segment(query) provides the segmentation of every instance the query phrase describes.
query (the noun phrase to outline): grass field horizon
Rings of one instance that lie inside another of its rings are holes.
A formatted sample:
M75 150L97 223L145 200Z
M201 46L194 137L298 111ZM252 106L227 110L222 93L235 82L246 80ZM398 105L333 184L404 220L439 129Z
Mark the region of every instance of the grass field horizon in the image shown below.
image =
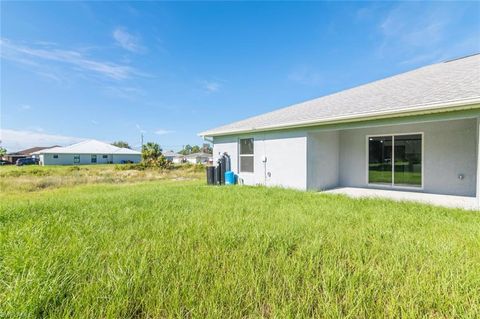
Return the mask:
M428 318L462 317L473 318L480 316L480 214L473 212L409 203L370 199L353 200L345 197L273 188L239 186L227 187L210 187L198 178L181 179L166 177L146 181L67 184L34 191L22 188L2 195L0 206L0 317L103 318L226 318L249 317L280 318L286 317L355 318L387 317Z

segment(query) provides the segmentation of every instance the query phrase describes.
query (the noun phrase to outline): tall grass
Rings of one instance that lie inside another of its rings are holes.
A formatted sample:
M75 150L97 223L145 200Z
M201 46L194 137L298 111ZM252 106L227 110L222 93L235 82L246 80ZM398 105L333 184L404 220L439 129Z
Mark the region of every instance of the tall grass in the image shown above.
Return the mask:
M52 188L67 187L84 184L90 184L109 183L107 184L129 183L158 180L197 180L204 176L204 167L201 165L189 165L173 166L167 169L155 168L150 168L135 164L100 165L64 166L0 166L0 189L4 195L5 193L32 192Z
M226 318L253 317L277 318L290 317L348 318L397 317L413 318L476 317L480 316L480 217L479 213L378 200L354 200L343 197L278 189L247 187L208 187L197 181L165 181L136 184L79 186L4 197L0 204L0 317L72 317L81 318L104 317L129 318L147 317Z

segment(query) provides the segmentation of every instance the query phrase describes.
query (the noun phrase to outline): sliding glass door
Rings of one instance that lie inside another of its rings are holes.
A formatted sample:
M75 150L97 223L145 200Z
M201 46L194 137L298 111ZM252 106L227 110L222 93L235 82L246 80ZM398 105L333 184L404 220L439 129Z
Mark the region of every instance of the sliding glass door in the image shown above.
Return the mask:
M400 135L392 135L368 137L368 182L372 184L381 184L393 186L414 187L422 187L422 134L402 134Z

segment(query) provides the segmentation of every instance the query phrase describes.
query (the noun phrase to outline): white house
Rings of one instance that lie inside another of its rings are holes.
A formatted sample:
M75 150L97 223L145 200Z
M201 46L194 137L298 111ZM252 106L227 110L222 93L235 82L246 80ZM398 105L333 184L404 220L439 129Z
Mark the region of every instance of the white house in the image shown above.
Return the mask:
M205 153L201 152L197 153L193 153L185 156L185 160L190 163L195 164L206 164L212 162L213 160L212 154Z
M126 148L120 148L107 143L94 140L88 140L79 143L64 147L56 147L35 152L34 154L38 155L40 161L40 165L70 165L93 164L120 163L137 163L141 161L141 153L137 151Z
M480 54L427 66L405 73L260 115L203 132L199 134L214 144L214 156L227 152L231 158L231 167L243 183L251 185L274 185L305 190L326 190L334 188L351 187L370 189L398 190L438 194L467 196L480 198L479 157L480 93Z
M184 155L176 153L172 151L167 151L163 153L163 154L166 159L167 160L173 163L178 164L182 163L184 160Z

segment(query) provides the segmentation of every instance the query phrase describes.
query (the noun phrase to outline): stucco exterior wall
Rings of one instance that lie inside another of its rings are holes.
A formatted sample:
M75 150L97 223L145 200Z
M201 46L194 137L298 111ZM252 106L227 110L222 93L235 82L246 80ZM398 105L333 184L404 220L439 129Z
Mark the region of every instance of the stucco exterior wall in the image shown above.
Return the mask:
M219 155L225 152L230 155L231 163L231 169L238 175L240 180L245 184L250 185L255 185L260 184L270 186L279 186L305 190L307 187L307 160L306 156L307 150L307 141L306 132L292 132L287 131L281 132L260 133L248 135L235 136L215 137L213 150L214 162L218 159ZM241 138L251 138L254 137L254 173L239 173L238 148L238 140ZM266 156L266 162L262 161Z
M42 154L38 157L40 158L41 165L78 165L95 164L91 162L91 154L80 154L80 163L74 163L74 154L57 154L59 158L53 158L54 154ZM135 154L117 155L107 154L107 158L103 158L103 154L97 154L97 164L105 164L110 162L117 163L122 163L122 161L131 161L135 163L140 162L141 158L140 154L137 155Z
M309 133L307 140L307 188L313 190L323 190L337 187L339 183L339 131L326 131L324 132Z
M376 126L364 126L360 123L352 124L354 128L345 126L335 130L318 127L277 132L258 133L246 135L214 137L214 161L218 158L219 153L227 152L231 157L232 170L238 175L238 139L252 137L255 141L255 174L241 173L240 177L247 185L265 184L304 189L321 190L339 187L380 187L367 184L367 135L388 135L402 133L423 133L423 189L411 189L415 191L440 194L471 196L477 196L477 167L479 152L478 146L480 123L477 118L457 119L441 119L436 122L427 117L425 122L419 121L413 124L398 123L393 120L391 125L381 122ZM268 157L266 164L262 163L262 156ZM270 177L266 176L268 172L272 173ZM478 195L480 202L480 189ZM463 180L458 176L463 175Z
M476 131L477 145L477 178L476 193L477 201L480 208L480 117L476 119L477 124L476 125L477 133Z
M72 154L58 154L58 158L54 158L53 155L55 154L42 154L40 157L40 161L42 165L74 165L74 158Z
M118 164L123 162L128 161L135 163L137 163L141 161L141 155L139 154L133 154L115 155L115 153L112 157L114 163Z
M471 196L476 195L477 135L476 119L460 120L413 124L346 130L340 132L339 186L362 187L367 187L367 135L407 133L423 132L424 168L424 187L422 191L430 193ZM464 176L463 180L458 178L460 174Z

